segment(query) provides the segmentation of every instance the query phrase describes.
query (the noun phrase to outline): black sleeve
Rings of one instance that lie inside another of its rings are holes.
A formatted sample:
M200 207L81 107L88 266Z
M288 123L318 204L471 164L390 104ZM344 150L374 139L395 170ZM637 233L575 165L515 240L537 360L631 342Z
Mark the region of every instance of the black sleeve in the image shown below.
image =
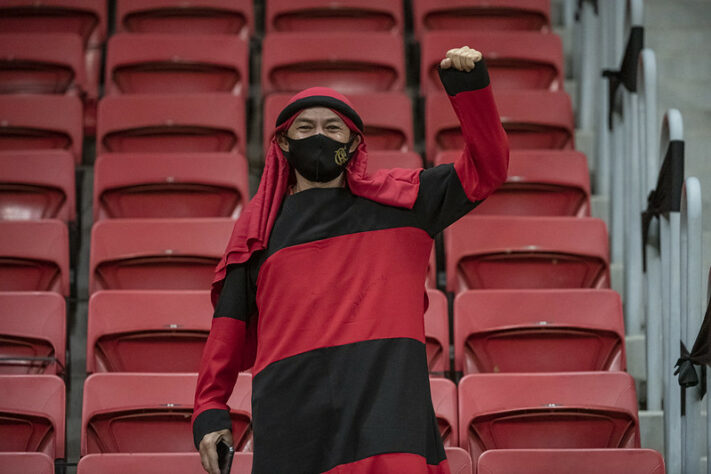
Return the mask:
M212 317L230 317L246 321L249 316L256 313L256 289L252 275L250 262L242 264L232 264L227 267L225 280Z

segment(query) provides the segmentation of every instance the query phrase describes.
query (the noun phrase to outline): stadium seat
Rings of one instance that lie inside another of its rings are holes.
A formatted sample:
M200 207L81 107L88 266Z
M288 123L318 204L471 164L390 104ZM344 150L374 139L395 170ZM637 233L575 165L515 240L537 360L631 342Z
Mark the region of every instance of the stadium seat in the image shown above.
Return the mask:
M342 0L335 2L328 0L303 0L296 2L289 0L270 0L266 2L266 27L267 33L278 32L286 32L329 31L336 32L351 31L355 32L370 31L384 31L402 35L404 30L403 7L402 0L384 2L380 0Z
M481 216L467 215L444 231L447 274L447 290L456 293L470 289L610 288L608 236L605 223L598 218Z
M68 297L70 292L69 261L69 240L67 225L57 219L46 219L33 221L0 221L0 291L52 291Z
M85 88L84 51L81 40L77 35L65 33L47 33L43 34L27 33L0 33L0 94L26 93L35 94L69 94L80 95Z
M247 96L249 77L248 59L249 55L247 42L234 35L201 35L191 36L180 34L147 34L118 34L111 37L108 42L106 65L106 86L108 94L129 94L138 93L157 94L225 92Z
M36 452L43 453L53 459L63 459L65 455L65 386L63 381L55 375L0 375L0 411L2 418L0 425L0 452Z
M13 150L33 150L66 149L72 153L75 164L80 164L82 156L82 112L82 103L78 97L63 95L24 95L0 95L0 151Z
M451 474L472 474L472 463L471 458L468 453L464 449L457 447L446 447L445 451Z
M167 153L106 153L97 158L94 168L94 197L93 202L94 222L108 218L171 217L238 217L249 198L248 167L245 157L234 153L196 153L186 154Z
M211 34L230 34L237 35L246 40L253 30L254 17L252 0L192 0L188 2L181 0L116 0L116 24L117 32L145 33Z
M0 374L49 374L64 375L66 366L66 308L64 298L56 293L48 292L21 292L1 291L0 296L0 347Z
M209 289L214 274L214 268L223 254L235 221L229 218L196 218L146 219L124 219L102 220L92 226L89 280L89 292L106 289Z
M81 455L105 453L173 453L184 452L195 453L190 420L192 414L197 374L139 374L107 373L90 375L84 382L81 439ZM251 374L241 373L238 377L234 390L228 402L231 409L232 431L237 451L252 451L251 416Z
M590 217L590 180L586 155L574 150L511 150L507 181L472 212L477 215L562 216ZM435 165L453 162L461 155L461 151L442 151L435 156Z
M27 220L53 218L61 220L66 223L76 221L76 196L74 158L67 150L42 150L18 151L0 151L0 219L13 220Z
M89 298L86 367L88 373L103 372L197 372L203 347L209 333L213 311L208 290L182 290L178 291L164 290L124 290L120 291L97 291Z
M506 131L511 149L575 149L574 140L575 127L571 101L567 93L560 91L556 92L531 90L533 91L495 91L495 98L503 126ZM458 120L446 95L442 94L431 94L426 97L425 128L425 136L428 161L432 162L438 151L463 149L464 144Z
M420 69L420 88L422 95L444 91L437 71L444 52L462 45L469 45L482 53L492 82L497 91L515 89L563 90L564 84L563 57L563 47L559 35L551 33L473 30L475 31L436 31L425 34L422 39Z
M383 93L349 94L348 99L364 121L365 137L369 152L382 150L399 151L403 152L414 150L414 138L412 109L410 100L403 92L387 92ZM293 94L287 93L274 93L265 98L264 103L263 143L266 150L274 130L276 119Z
M457 447L459 441L457 411L457 389L455 385L451 380L443 378L430 377L430 387L433 406L438 423L441 436L445 447Z
M422 159L420 155L414 152L407 152L380 150L369 151L368 158L367 173L372 174L381 169L403 168L412 169L418 169L423 167Z
M55 473L53 460L44 453L34 452L0 452L0 464L5 472L12 473L52 474Z
M427 289L429 304L424 316L426 346L429 371L438 375L443 375L444 372L450 370L449 347L449 334L448 303L445 294L438 290L434 289Z
M263 42L261 83L264 95L275 92L297 92L309 87L320 86L331 87L344 94L392 91L403 91L405 86L405 58L403 37L381 32L365 32L359 33L343 32L268 33Z
M244 154L246 146L246 131L244 101L241 97L224 94L215 93L211 94L139 95L112 96L100 100L98 111L97 153L114 152L228 152L235 151Z
M550 0L497 0L493 2L489 0L413 0L413 17L415 33L420 38L425 32L435 30L465 30L469 31L498 30L512 31L519 30L550 31Z
M475 465L483 452L492 449L543 449L640 448L640 440L634 379L625 372L568 372L551 374L473 374L465 376L459 383L459 414L460 446L469 451Z
M455 370L465 374L509 372L626 371L624 320L620 296L611 290L574 289L559 290L472 290L459 293L454 300L454 326Z
M202 467L199 453L132 453L92 454L82 457L79 461L77 468L77 474L124 474L128 473L135 474L153 474L161 472L176 474L204 474L205 472ZM234 453L231 474L252 474L252 453Z
M478 466L478 474L507 474L523 472L534 474L596 474L600 473L613 474L665 474L665 468L662 456L656 451L649 449L523 449L509 450L493 449L483 453L479 459Z

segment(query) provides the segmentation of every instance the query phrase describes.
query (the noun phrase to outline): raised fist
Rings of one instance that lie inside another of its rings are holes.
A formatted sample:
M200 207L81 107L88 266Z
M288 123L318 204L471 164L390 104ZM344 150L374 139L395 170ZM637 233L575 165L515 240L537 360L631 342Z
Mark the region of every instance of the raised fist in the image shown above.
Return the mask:
M475 63L482 59L482 53L467 46L464 46L459 48L451 49L446 53L446 57L441 61L440 66L443 69L448 69L453 66L457 70L469 72L475 67Z

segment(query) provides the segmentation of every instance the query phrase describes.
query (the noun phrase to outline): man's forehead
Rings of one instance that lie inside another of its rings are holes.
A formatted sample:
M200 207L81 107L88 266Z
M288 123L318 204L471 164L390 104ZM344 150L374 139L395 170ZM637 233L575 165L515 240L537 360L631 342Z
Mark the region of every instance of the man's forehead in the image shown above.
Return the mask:
M337 121L343 123L343 121L335 112L328 108L324 107L311 107L303 110L296 116L296 121L328 121L332 120Z

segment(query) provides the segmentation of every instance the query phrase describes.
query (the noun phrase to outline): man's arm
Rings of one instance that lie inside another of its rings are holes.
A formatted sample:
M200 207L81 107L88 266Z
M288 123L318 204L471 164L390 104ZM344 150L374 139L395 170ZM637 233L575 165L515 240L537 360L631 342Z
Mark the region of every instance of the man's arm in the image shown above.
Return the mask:
M200 453L203 466L208 473L217 472L217 462L216 443L224 438L229 444L233 443L231 432L231 421L227 402L232 392L238 375L245 342L247 316L252 311L253 299L248 284L247 264L230 265L215 310L209 336L202 355L197 383L192 421L194 442Z
M440 66L439 75L453 108L459 119L466 147L454 164L442 165L423 171L420 176L420 188L414 210L420 215L424 227L431 235L435 235L467 213L493 192L506 180L509 157L508 139L502 125L494 99L485 62L478 51L465 47L449 51Z

